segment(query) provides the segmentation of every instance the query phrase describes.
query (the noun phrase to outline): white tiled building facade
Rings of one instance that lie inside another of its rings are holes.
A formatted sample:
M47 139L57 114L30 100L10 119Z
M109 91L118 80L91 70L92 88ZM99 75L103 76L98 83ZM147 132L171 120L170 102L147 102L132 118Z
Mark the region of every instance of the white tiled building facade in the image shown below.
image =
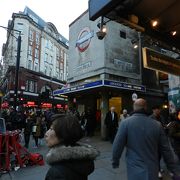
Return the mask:
M68 41L58 32L56 28L53 24L49 22L47 23L44 21L27 7L26 6L24 12L17 13L13 13L12 17L12 21L9 21L8 28L12 29L8 34L7 41L7 49L5 46L4 53L5 57L4 59L5 67L12 65L15 65L16 61L17 47L17 42L16 38L18 37L19 32L13 30L13 29L17 30L21 31L21 40L22 38L21 47L21 51L20 66L37 72L40 72L48 76L56 78L63 81L66 81L67 75L67 61Z
M1 81L1 86L4 92L6 99L13 103L14 90L15 86L15 71L17 59L17 47L18 43L17 41L19 34L21 37L20 66L19 72L18 89L18 95L25 98L25 104L34 97L34 101L41 101L37 99L44 92L48 89L50 92L51 97L48 102L54 103L54 99L57 97L52 97L52 93L55 89L60 88L66 84L68 73L68 40L61 35L57 30L53 23L49 22L46 22L42 19L30 9L26 6L23 12L15 13L12 14L12 20L9 20L7 29L7 40L3 47L2 56L3 54L3 70L4 80Z

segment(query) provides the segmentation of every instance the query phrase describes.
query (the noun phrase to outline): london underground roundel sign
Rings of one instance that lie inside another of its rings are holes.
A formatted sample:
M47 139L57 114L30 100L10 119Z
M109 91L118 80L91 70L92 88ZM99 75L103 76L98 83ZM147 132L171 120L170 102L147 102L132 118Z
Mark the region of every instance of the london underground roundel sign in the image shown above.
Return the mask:
M91 39L94 35L94 31L89 31L91 30L87 27L85 27L85 28L81 30L78 36L78 40L76 42L76 46L80 52L84 52L88 47L90 43Z

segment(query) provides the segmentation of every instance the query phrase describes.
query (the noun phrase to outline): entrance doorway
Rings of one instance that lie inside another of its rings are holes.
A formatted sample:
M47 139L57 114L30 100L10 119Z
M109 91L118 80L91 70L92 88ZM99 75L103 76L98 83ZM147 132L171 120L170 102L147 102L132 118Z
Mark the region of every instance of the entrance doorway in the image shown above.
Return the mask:
M115 110L118 115L118 118L120 116L122 109L122 98L120 97L113 97L109 99L109 110L110 108L110 107L114 106L115 108Z

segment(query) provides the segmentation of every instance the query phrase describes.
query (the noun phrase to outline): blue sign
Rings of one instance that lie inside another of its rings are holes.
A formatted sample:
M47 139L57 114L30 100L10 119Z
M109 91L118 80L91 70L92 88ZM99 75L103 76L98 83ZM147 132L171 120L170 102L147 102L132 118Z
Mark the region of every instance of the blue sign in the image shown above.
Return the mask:
M53 95L65 94L67 93L74 92L82 90L89 89L97 87L104 85L103 84L102 80L99 80L97 81L85 84L82 85L69 88L57 90L53 91Z
M129 84L127 83L115 81L105 80L97 80L99 81L92 82L78 86L76 86L69 88L61 89L53 91L53 95L67 94L70 93L79 91L93 88L105 86L115 88L126 89L136 91L140 91L145 92L146 90L145 86Z
M114 81L104 80L104 86L113 87L122 89L126 89L130 90L139 91L145 92L146 90L145 86L135 85L122 82Z
M101 11L106 7L107 7L112 0L89 0L89 14L90 20L93 20L97 19L100 15L101 17Z

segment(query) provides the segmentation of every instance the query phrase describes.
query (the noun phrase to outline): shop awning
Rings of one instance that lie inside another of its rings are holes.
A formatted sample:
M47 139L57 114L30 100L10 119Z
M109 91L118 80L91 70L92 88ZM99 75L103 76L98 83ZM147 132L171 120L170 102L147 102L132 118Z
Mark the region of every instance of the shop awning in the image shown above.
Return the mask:
M129 84L129 83L115 81L107 80L99 80L97 81L96 81L84 84L77 86L70 87L68 88L60 89L53 91L53 95L55 96L63 94L65 94L67 95L74 92L84 91L85 90L97 88L102 87L108 87L122 89L137 91L145 92L146 91L146 87L142 85Z
M126 25L129 25L127 23L134 14L139 20L137 25L145 29L145 33L153 37L166 43L176 49L180 50L180 12L179 14L180 6L180 0L89 0L89 16L90 20L96 20L98 17L103 16ZM158 24L154 29L151 25L153 20L157 20ZM171 34L176 31L176 35ZM130 24L132 29L133 28L132 24ZM136 30L136 25L134 27Z

